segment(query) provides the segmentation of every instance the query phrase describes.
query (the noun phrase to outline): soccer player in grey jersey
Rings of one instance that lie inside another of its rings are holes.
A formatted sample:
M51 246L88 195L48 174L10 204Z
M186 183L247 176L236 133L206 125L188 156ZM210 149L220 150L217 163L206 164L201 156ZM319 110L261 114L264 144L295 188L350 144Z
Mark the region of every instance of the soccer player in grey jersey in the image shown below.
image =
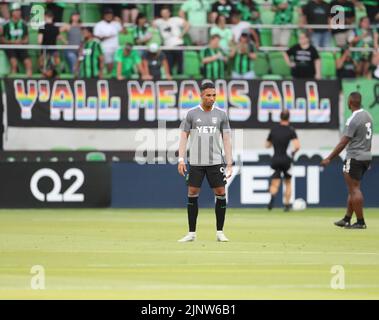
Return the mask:
M188 137L190 137L190 142L189 149L190 153L189 162L190 165L187 183L188 185L188 199L187 208L189 229L189 233L183 238L178 241L183 242L194 241L196 238L196 224L198 212L198 199L201 185L205 176L214 192L216 199L215 209L217 229L216 236L217 240L224 242L229 241L223 232L226 209L225 187L226 181L232 174L232 157L231 132L228 118L226 112L214 106L216 95L215 85L211 82L206 82L201 85L201 104L188 112L181 125L181 132L179 148L178 171L180 175L185 176L187 170L184 158L186 153ZM222 154L222 143L225 150L225 155L226 169L225 167L224 158Z
M348 105L352 113L351 117L347 120L343 136L339 143L328 157L321 162L321 166L326 166L347 146L346 158L343 169L345 179L348 189L347 211L345 216L342 220L335 222L335 225L351 229L366 229L363 213L363 195L360 189L360 182L364 174L369 168L372 157L371 152L372 133L373 123L371 115L366 111L361 108L361 93L354 92L349 95ZM350 222L354 211L357 218L357 222L351 225Z

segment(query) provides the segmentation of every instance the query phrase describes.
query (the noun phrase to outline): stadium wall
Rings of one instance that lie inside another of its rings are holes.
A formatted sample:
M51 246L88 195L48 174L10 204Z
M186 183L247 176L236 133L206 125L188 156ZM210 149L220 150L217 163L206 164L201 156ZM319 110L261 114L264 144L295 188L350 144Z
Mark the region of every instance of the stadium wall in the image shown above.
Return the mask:
M0 163L0 208L55 208L72 207L155 208L184 208L186 204L186 188L185 179L178 174L176 165L167 164L141 165L134 162L121 162L117 163L99 162L95 163L77 162L63 162L55 163L47 162L23 163L16 162L12 163ZM323 170L318 166L321 159L319 155L310 156L301 155L297 160L292 169L293 179L294 197L305 199L310 207L337 207L344 206L346 202L346 188L343 180L341 160L333 162L330 166ZM229 207L261 207L266 205L269 199L269 179L272 172L269 165L270 156L262 155L255 161L237 163L234 168L234 172L227 185L227 194ZM370 170L363 180L362 187L365 197L365 207L379 207L379 192L376 187L379 176L379 157L375 157ZM214 207L214 198L205 180L199 202L201 207Z

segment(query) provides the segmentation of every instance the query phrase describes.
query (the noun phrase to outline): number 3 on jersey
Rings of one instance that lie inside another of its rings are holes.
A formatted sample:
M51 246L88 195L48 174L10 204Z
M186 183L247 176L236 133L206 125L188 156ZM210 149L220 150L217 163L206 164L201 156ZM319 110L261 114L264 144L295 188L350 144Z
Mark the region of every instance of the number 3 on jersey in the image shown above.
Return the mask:
M368 121L365 125L367 129L366 138L368 140L370 140L372 136L372 132L371 123L369 122Z

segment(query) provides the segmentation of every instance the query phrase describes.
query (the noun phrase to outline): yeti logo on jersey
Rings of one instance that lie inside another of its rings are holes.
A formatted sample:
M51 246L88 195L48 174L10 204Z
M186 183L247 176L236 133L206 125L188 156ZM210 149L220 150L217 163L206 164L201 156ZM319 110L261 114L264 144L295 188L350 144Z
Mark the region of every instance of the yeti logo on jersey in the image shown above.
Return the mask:
M217 117L212 117L212 122L213 124L217 124Z
M216 129L218 129L214 126L197 126L197 129L199 133L216 133Z

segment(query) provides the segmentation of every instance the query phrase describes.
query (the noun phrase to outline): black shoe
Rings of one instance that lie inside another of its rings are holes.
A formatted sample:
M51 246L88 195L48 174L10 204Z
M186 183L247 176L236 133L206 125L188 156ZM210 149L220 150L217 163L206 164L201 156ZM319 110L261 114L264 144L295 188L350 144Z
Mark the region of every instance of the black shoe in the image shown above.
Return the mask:
M345 226L345 229L367 229L367 228L366 224L360 224L356 222L356 223L353 224L348 226Z
M287 204L289 205L285 205L284 208L284 212L289 212L291 209L291 205Z
M351 225L350 222L351 221L347 221L343 219L340 220L334 223L336 226L341 227L349 227Z
M274 202L275 198L273 197L272 197L267 207L269 209L267 210L272 210L274 206Z

